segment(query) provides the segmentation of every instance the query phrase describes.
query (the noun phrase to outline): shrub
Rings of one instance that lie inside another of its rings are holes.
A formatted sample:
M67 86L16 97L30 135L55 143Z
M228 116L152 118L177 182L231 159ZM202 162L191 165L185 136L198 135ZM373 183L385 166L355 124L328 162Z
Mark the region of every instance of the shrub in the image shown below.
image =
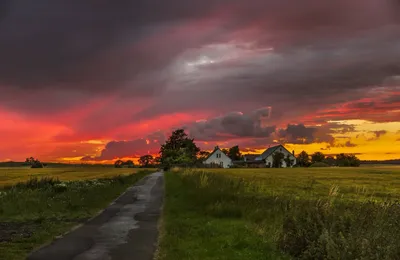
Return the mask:
M45 188L55 186L53 185L61 183L58 179L51 177L45 177L41 178L33 177L35 178L30 178L29 180L25 182L20 182L18 183L13 187L18 188L37 189Z
M331 167L329 165L323 162L318 162L314 163L311 165L309 166L312 167Z

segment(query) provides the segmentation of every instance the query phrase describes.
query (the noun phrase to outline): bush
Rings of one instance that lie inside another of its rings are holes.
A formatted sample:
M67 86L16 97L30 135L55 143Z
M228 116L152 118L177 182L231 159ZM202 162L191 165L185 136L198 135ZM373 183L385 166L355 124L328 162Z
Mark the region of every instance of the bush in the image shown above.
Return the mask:
M55 186L53 185L61 183L58 179L51 177L45 177L41 178L33 177L35 178L30 178L29 180L25 182L20 182L18 183L13 187L18 188L37 189L45 188Z
M329 165L323 162L318 162L314 163L311 165L309 166L312 167L331 167Z

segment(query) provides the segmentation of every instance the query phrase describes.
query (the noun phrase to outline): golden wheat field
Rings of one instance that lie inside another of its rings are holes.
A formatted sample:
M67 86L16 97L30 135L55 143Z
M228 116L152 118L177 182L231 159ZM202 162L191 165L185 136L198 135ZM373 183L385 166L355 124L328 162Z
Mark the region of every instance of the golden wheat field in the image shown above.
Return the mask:
M354 168L338 167L316 168L286 168L276 169L272 168L250 169L243 168L231 169L201 169L196 171L203 171L227 175L234 178L241 178L252 187L260 192L275 195L291 195L301 197L322 197L328 195L333 189L342 197L346 199L400 199L400 166L376 166L374 167L364 167Z
M64 181L82 180L91 179L106 178L115 176L120 175L126 175L137 172L141 169L137 168L124 168L102 167L70 167L50 168L46 168L34 169L27 167L11 167L9 168L0 168L0 186L12 185L17 183L26 181L32 178L52 177Z

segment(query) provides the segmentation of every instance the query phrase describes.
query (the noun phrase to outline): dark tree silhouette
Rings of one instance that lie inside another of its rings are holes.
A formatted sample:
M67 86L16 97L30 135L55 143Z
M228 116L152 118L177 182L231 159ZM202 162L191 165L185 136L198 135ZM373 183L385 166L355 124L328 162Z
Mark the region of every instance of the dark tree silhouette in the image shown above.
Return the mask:
M282 167L282 163L284 158L284 154L280 152L276 152L271 156L273 157L273 161L272 166L274 168L280 168Z
M128 160L123 164L129 167L127 168L134 168L134 162L132 160Z
M154 157L151 155L143 155L145 156L141 156L139 160L139 165L140 163L141 167L148 167L153 165L154 161Z
M325 158L325 155L321 152L315 152L315 153L311 155L311 162L314 163L319 162L323 162Z
M292 167L294 163L294 160L292 159L291 158L289 154L288 154L284 160L286 164L286 167Z
M29 157L28 159L27 157L25 163L32 166L30 167L32 168L44 168L44 164L42 164L39 160L34 158L35 157Z
M308 152L302 151L297 157L296 159L297 163L298 166L302 167L306 167L310 166L310 159L308 154L306 153Z
M240 152L239 146L234 146L230 148L227 155L234 161L238 161L242 159L242 156Z
M116 160L114 164L115 168L123 168L121 167L125 164L124 163L122 160L117 160L117 162Z
M200 150L194 142L194 139L190 139L187 135L183 129L178 129L172 133L172 134L168 139L165 144L162 145L159 153L160 155L160 161L162 166L167 169L173 165L182 164L188 165L192 165L196 163L198 154Z

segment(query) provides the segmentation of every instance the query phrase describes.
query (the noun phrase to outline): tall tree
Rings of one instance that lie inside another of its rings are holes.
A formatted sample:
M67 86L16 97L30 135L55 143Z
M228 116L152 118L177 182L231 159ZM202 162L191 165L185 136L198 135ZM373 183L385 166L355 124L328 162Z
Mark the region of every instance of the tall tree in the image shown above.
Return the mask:
M190 139L182 128L174 131L168 139L165 144L161 145L160 152L159 151L160 157L160 161L163 166L167 169L175 164L181 164L192 165L196 162L198 153L201 151L194 142L194 139Z
M273 157L273 161L272 166L274 168L281 168L282 166L283 159L285 158L283 153L279 152L275 152L272 156Z
M292 167L294 163L294 160L290 157L289 153L284 160L286 164L286 167Z
M151 166L154 162L154 159L152 155L144 155L139 158L139 164L143 167L147 167Z
M239 146L234 146L230 148L228 152L228 157L229 157L234 161L238 161L242 159L242 156L240 152Z
M316 153L312 154L311 159L312 163L321 162L323 162L325 158L325 155L321 152L314 152Z
M302 167L308 167L310 164L310 159L308 153L304 151L303 151L297 156L296 160L298 165Z

